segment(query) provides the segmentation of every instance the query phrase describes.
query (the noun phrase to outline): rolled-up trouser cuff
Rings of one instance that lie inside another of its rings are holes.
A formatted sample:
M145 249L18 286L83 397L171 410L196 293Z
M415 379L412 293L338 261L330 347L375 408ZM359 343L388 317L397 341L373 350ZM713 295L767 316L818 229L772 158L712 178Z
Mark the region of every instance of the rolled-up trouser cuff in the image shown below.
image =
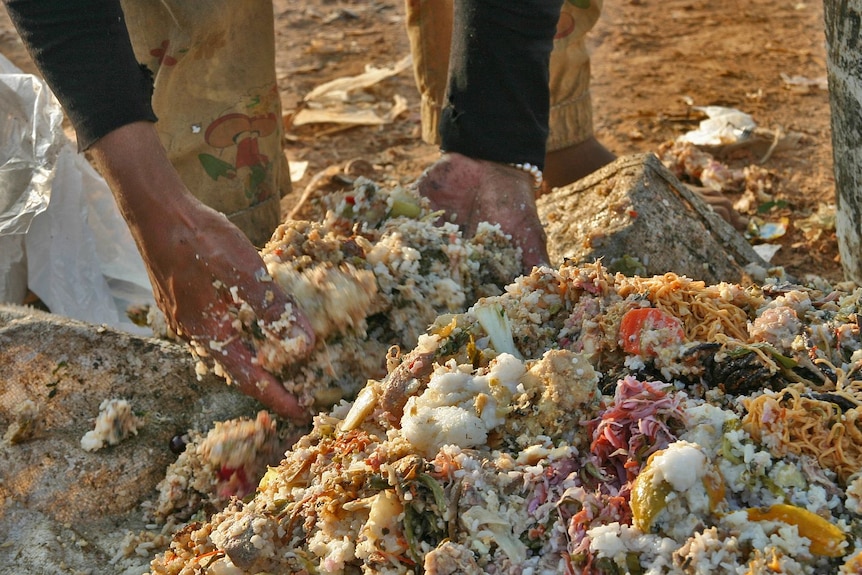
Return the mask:
M585 90L579 97L553 105L550 110L549 133L546 149L548 153L583 143L594 135L593 116L593 109L589 90Z
M428 95L423 94L421 98L421 116L422 138L426 143L439 146L441 142L438 127L440 118L441 108L440 103L433 100Z

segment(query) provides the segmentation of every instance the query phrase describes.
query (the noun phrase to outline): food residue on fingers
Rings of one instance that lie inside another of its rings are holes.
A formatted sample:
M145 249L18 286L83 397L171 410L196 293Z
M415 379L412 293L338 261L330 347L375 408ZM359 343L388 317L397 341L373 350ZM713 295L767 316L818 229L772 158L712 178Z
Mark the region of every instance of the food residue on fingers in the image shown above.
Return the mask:
M385 374L385 362L380 360L392 344L412 348L422 333L441 314L461 312L480 297L497 295L521 270L521 252L498 225L480 223L474 236L466 239L456 225L438 225L441 214L430 211L428 201L418 197L415 191L402 189L385 190L360 177L351 191L323 197L327 212L320 222L290 220L281 225L261 253L266 269L260 272L261 281L273 281L293 301L275 321L262 321L241 298L239 290L221 285L215 286L227 295L234 331L260 367L274 375L308 412L330 407L342 399L352 399L368 378ZM199 358L198 373L208 371L203 361L213 365L212 351L194 342L192 348ZM314 333L314 344L307 335L305 319ZM265 295L269 303L276 298L271 290Z

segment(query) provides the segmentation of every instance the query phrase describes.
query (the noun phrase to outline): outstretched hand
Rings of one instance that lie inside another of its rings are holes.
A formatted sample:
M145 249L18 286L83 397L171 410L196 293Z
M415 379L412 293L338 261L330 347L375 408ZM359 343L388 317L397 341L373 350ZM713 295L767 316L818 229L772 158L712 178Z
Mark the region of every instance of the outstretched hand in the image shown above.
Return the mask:
M255 398L280 415L304 422L310 415L271 373L262 367L252 346L241 336L242 324L252 324L268 337L286 341L301 357L314 347L314 334L307 320L289 296L272 281L258 252L245 236L223 215L204 205L190 194L168 161L152 124L141 122L121 127L100 140L91 148L98 167L108 182L135 239L148 270L157 302L172 328L197 351L198 355L218 364L243 393Z
M528 274L534 266L547 264L549 260L546 244L546 236L537 212L533 179L531 175L516 168L503 164L470 158L456 153L446 153L423 173L417 183L419 193L430 200L432 210L444 210L446 220L457 224L468 237L475 234L478 224L483 221L500 225L502 231L510 235L515 245L521 248L523 271Z
M157 242L147 253L145 260L149 269L157 301L178 334L190 343L204 362L208 359L218 364L243 393L257 399L280 415L303 421L310 415L271 373L262 367L247 337L241 337L242 324L250 321L269 337L284 342L298 351L299 358L313 347L314 335L309 323L293 301L270 277L257 251L240 231L223 215L201 205L194 229L182 226L175 227L168 242Z

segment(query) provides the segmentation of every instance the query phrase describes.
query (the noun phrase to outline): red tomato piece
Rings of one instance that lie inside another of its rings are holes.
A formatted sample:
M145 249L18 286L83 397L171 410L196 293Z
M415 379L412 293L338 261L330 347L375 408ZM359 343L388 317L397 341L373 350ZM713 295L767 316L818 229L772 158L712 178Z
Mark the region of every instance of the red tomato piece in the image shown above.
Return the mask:
M684 332L681 320L657 308L634 308L625 313L621 321L619 332L620 343L627 353L641 355L656 355L660 348L678 344L684 340Z

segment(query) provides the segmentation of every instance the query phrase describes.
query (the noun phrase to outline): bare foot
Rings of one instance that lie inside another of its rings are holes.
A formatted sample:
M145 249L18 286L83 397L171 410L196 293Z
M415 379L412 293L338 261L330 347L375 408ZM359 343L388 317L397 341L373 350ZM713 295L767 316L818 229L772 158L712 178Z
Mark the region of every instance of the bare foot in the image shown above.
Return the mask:
M748 224L748 219L735 210L731 201L722 191L703 187L699 187L688 185L687 187L701 198L706 203L723 219L739 231L745 230Z
M530 174L504 164L470 158L456 153L447 153L425 171L417 182L419 194L430 199L432 209L445 211L448 220L458 225L466 236L470 237L475 234L478 224L483 221L499 224L504 232L511 235L515 244L522 249L524 273L529 273L535 265L546 265L549 261L546 244L546 237L536 209L533 179Z

